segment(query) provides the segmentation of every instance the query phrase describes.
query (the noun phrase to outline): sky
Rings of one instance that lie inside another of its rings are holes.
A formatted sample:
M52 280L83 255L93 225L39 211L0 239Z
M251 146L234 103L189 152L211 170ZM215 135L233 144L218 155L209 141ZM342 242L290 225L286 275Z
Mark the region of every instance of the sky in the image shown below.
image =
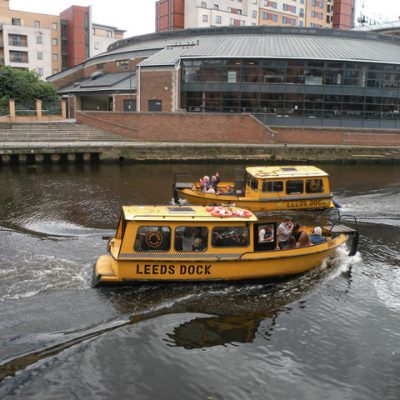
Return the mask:
M10 9L58 15L59 13L72 5L92 6L92 18L95 23L114 26L120 29L126 30L125 37L128 37L153 32L155 28L155 4L156 0L10 0ZM361 9L367 15L379 20L382 18L392 21L399 20L400 14L400 0L356 0L358 5L356 12L358 16ZM364 8L360 7L364 2Z

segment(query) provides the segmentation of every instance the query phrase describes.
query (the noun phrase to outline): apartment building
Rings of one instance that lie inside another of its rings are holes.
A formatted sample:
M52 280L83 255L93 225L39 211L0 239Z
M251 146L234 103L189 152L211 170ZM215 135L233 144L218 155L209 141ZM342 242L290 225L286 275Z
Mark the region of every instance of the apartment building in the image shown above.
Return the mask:
M159 0L156 4L156 31L164 31L191 28L221 26L253 26L258 25L304 27L333 28L349 29L352 25L349 21L349 15L351 19L354 6L354 0Z
M9 9L9 0L0 0L0 63L17 68L22 68L36 71L43 79L48 76L61 71L60 16L33 13Z
M91 7L72 6L58 15L51 15L14 10L10 9L10 0L0 0L0 65L9 65L16 68L22 68L36 71L42 79L83 62L84 60L106 51L109 44L124 38L124 31L114 27L93 23L91 17Z

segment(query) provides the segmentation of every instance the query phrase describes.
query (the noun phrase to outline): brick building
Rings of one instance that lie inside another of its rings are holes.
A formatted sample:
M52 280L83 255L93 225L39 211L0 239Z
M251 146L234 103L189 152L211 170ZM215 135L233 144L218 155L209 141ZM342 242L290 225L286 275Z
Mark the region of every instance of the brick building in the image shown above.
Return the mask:
M156 4L156 32L163 31L205 27L232 26L254 26L258 25L304 27L309 27L349 29L353 26L354 0L158 0Z
M71 107L79 110L193 113L250 113L269 125L283 125L377 127L397 127L400 121L400 38L372 33L318 29L255 26L191 29L150 34L121 40L111 45L108 52L89 59L77 66L52 76L48 79L59 87L59 93L69 98Z
M9 65L15 68L22 68L36 71L43 79L62 70L73 66L88 58L106 50L108 45L123 38L124 32L116 28L92 23L90 7L83 7L73 6L58 15L51 15L21 11L10 9L10 0L0 0L0 64Z

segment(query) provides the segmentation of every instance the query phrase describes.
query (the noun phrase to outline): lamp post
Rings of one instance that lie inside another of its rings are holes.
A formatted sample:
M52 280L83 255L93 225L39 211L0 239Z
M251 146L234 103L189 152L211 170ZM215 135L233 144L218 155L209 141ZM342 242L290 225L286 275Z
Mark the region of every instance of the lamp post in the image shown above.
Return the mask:
M130 58L129 61L129 107L129 111L132 111L132 61L134 61L134 58Z

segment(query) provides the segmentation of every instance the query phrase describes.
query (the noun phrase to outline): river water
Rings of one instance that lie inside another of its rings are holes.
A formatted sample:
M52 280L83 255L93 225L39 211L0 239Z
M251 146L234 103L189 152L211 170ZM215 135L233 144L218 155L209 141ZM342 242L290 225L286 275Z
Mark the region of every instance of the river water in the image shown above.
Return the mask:
M344 212L358 217L361 236L359 250L355 257L348 257L344 249L340 249L333 259L307 274L282 281L254 284L201 284L91 289L90 282L93 262L107 250L101 236L113 234L121 205L166 203L171 200L172 175L175 171L188 170L196 177L219 170L223 178L233 178L233 165L208 165L133 164L125 165L3 166L0 170L0 340L0 399L206 399L343 399L400 399L400 167L395 165L322 165L331 175L336 200L342 204Z

